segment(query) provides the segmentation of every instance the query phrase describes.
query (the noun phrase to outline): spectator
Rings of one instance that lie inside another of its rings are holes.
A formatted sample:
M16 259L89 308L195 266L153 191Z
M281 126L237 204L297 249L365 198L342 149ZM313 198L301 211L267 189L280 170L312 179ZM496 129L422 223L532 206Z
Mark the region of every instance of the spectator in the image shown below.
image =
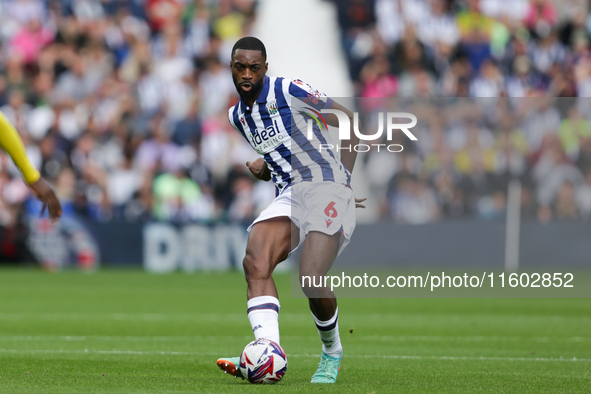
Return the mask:
M410 177L401 182L398 191L391 202L391 209L394 220L398 223L417 224L423 224L437 220L440 214L439 209L434 194L423 181L415 180Z
M249 176L241 176L235 179L232 187L234 197L229 207L228 212L229 219L235 222L242 223L246 225L250 224L255 218L255 203L253 193L254 182Z
M364 67L361 72L361 80L364 85L362 93L362 97L391 97L397 95L398 82L395 76L390 73L390 63L386 57L381 57L370 60Z
M564 60L566 53L564 47L559 41L555 30L553 30L541 37L532 47L532 51L531 55L533 66L542 74L548 76L553 65L561 62Z
M145 6L148 19L152 31L159 32L170 22L174 22L180 19L182 8L180 1L174 0L148 0Z
M202 194L198 185L192 180L181 169L173 174L169 173L165 173L156 177L154 181L154 215L157 219L182 222L187 221L203 221L210 220L213 216L213 208L210 199Z
M366 58L370 55L373 42L371 35L364 31L376 23L375 8L375 0L331 0L336 3L337 7L338 22L341 29L341 40L343 49L348 60L350 74L352 81L358 81L361 69Z
M139 145L135 159L139 167L142 171L157 172L163 171L168 172L173 172L178 171L182 164L179 155L179 149L175 144L170 141L169 131L165 121L161 115L152 120L151 126L152 130L152 134L151 138L145 140Z
M490 45L495 25L495 21L487 16L482 14L480 10L480 0L468 0L468 8L464 11L458 14L456 19L460 34L462 46L466 53L474 70L479 70L482 62L491 56Z
M81 56L77 56L75 59L71 70L63 73L57 81L56 90L56 97L62 101L62 102L72 100L77 101L82 100L95 91L100 83L101 75L92 74L89 69L85 58Z
M581 216L586 220L591 219L591 170L587 169L584 173L585 182L576 189L575 194L576 203L580 209Z
M559 189L557 193L556 199L554 203L554 210L556 213L556 219L560 221L571 221L576 220L580 218L579 208L575 199L575 190L573 184L567 181L562 184Z
M538 202L542 209L551 207L564 182L570 182L575 185L581 184L582 180L582 174L576 167L569 163L557 137L549 134L544 140L538 156L539 157L532 170L533 179L537 182L537 189L536 193Z
M144 174L138 168L134 167L133 157L128 155L120 163L118 167L107 174L105 186L108 200L112 207L115 218L122 220L127 220L130 216L128 212L128 204L133 200L135 195L139 192L141 187L144 182Z
M18 130L27 130L27 119L32 109L32 107L25 100L25 95L23 91L19 90L14 90L10 92L8 99L8 103L0 108L0 110L15 127Z
M435 47L440 41L446 45L453 46L457 44L459 40L459 31L454 16L448 10L448 3L444 0L431 0L431 12L427 11L425 17L420 18L418 22L417 32L417 36L421 42L430 47Z
M547 35L550 30L555 26L557 19L556 9L553 3L547 0L531 0L526 16L525 21L527 27L538 35L543 36Z
M578 155L580 148L580 139L587 137L591 137L591 123L587 120L582 118L579 113L577 108L574 106L568 110L568 117L561 122L558 131L558 136L562 144L562 147L569 158L574 158Z
M175 143L181 146L194 143L199 147L202 133L201 126L201 120L198 114L199 106L199 101L194 99L186 116L186 117L176 124L172 138Z
M38 57L42 48L54 39L54 35L52 31L42 25L40 19L36 19L31 16L24 27L13 37L9 44L10 50L10 55L19 58L23 63L28 64L35 61Z
M472 82L470 86L470 92L472 97L499 97L505 94L504 93L503 76L495 65L492 60L488 59L481 63L481 67L478 75Z

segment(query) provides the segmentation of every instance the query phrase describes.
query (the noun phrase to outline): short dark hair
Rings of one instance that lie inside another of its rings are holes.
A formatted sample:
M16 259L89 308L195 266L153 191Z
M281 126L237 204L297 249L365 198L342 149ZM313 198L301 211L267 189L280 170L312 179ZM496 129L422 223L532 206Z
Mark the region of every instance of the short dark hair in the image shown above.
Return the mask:
M231 55L233 58L235 51L239 49L260 51L265 60L267 59L266 49L262 41L257 38L253 37L243 37L234 44Z

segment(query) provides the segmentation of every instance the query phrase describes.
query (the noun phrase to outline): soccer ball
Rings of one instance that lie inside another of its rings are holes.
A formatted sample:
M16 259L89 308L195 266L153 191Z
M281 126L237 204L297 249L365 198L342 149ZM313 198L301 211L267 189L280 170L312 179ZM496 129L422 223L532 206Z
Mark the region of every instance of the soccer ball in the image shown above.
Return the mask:
M259 339L249 343L242 352L240 358L240 369L242 374L249 382L257 384L274 384L280 381L283 377L287 368L287 360L286 355L281 346L273 341L266 339Z

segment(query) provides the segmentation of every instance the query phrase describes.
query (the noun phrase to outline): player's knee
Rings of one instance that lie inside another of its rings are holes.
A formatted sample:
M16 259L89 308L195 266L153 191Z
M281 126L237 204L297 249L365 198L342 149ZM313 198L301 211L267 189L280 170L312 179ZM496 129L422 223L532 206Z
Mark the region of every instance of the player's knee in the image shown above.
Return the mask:
M284 249L280 251L277 261L278 263L286 260L291 252L292 248L291 249L291 244L287 245L286 245L282 248Z
M267 279L271 277L272 271L272 264L268 257L263 254L254 252L247 249L246 254L243 261L243 266L247 282L252 280L256 280Z

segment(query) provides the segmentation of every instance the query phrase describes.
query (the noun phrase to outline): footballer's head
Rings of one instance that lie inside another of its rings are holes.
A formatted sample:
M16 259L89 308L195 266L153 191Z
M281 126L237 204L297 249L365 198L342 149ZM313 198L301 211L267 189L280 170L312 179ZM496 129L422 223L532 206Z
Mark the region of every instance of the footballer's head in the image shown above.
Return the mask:
M237 41L233 47L232 52L230 65L235 86L240 96L247 101L254 101L257 97L264 83L266 74L268 67L266 60L266 50L264 44L258 39L254 37L244 37Z

